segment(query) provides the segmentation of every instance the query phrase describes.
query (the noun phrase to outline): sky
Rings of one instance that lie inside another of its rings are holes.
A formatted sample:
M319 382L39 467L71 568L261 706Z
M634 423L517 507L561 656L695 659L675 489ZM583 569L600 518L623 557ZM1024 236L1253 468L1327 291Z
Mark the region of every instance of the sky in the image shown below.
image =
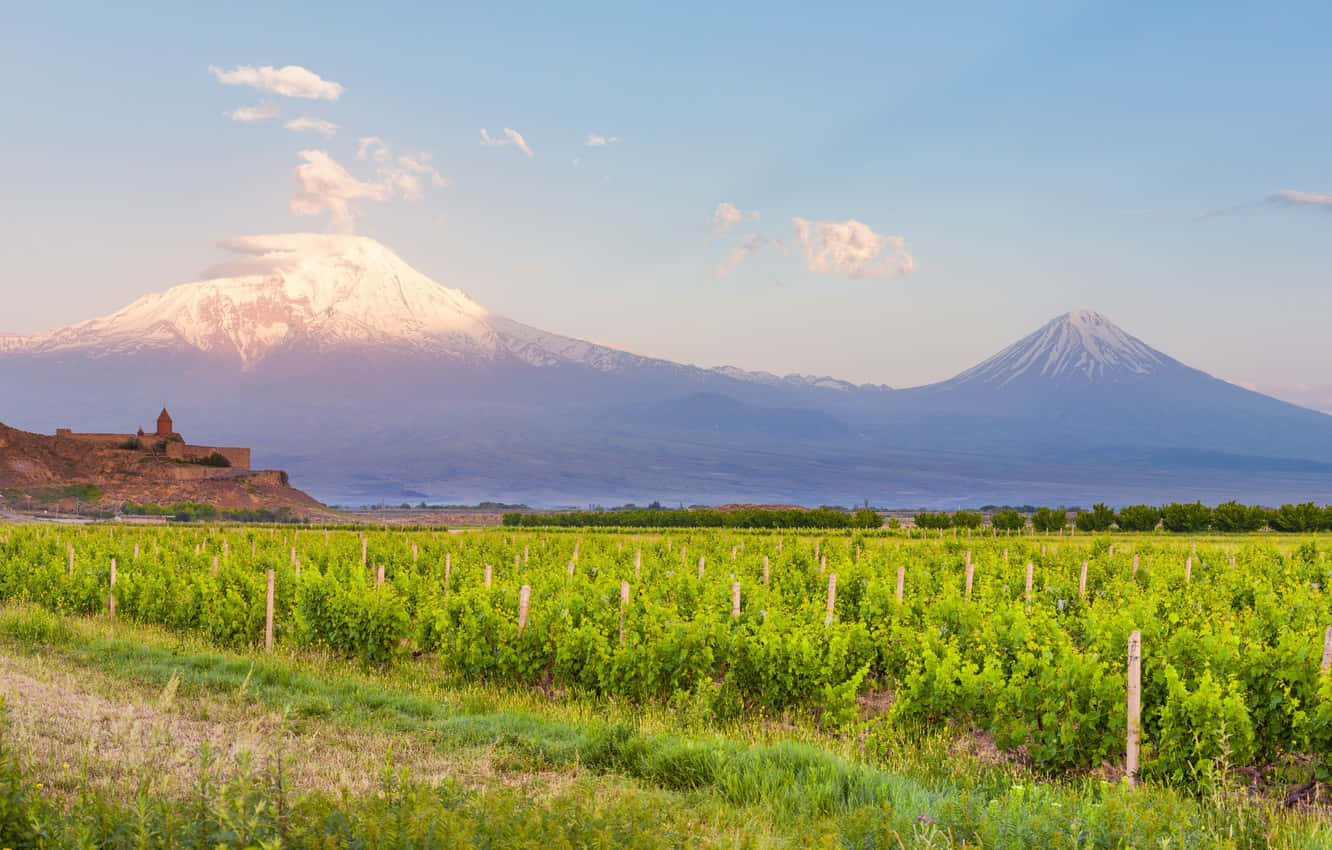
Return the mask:
M1330 4L1062 2L999 4L434 4L21 4L8 9L0 43L0 256L0 332L34 333L113 311L139 296L192 280L225 258L217 243L237 234L349 230L376 238L440 284L461 288L491 310L541 328L687 363L823 375L902 387L948 378L1069 309L1095 309L1170 356L1234 382L1332 411L1332 265L1332 54L1326 49Z

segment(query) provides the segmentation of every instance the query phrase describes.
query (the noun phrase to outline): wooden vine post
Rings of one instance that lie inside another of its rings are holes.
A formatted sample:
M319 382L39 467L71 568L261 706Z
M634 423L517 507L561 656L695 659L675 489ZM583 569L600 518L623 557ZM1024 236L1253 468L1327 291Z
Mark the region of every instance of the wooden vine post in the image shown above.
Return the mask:
M626 639L625 622L626 609L629 603L630 587L628 581L622 581L620 588L619 636L619 641L620 645L624 644Z
M486 563L484 571L484 585L487 590L491 587L492 577L492 566Z
M766 588L769 584L770 572L769 563L769 559L767 555L763 555L763 583Z
M701 579L704 577L705 567L705 556L700 556L699 560L698 571L699 578Z
M1128 641L1126 705L1127 713L1126 776L1131 788L1136 785L1139 766L1141 727L1141 632L1136 630L1131 633Z
M1032 602L1033 580L1033 572L1034 568L1032 562L1028 561L1026 565L1025 588L1025 597L1027 606L1029 611Z
M530 585L522 585L520 589L519 602L519 620L518 627L520 636L527 626L531 590Z
M1186 559L1185 572L1185 584L1191 583L1191 577L1193 561L1192 555Z
M1329 626L1325 633L1324 643L1320 669L1321 675L1325 677L1332 673L1332 626Z
M836 573L830 573L829 578L826 606L826 622L831 623L834 615L836 591Z
M267 573L265 643L265 652L269 653L273 652L274 636L275 579L275 572L272 568Z
M1088 570L1088 560L1083 560L1081 567L1079 583L1079 599L1086 600L1086 586Z
M738 620L740 616L741 598L741 583L738 581L732 583L732 616L733 620Z
M376 590L378 591L383 588L385 573L385 568L383 564L377 565L376 576Z
M110 591L108 598L109 615L112 622L115 622L116 612L116 602L115 589L117 581L117 561L113 557L110 562L110 575L109 579Z
M899 605L901 605L903 601L905 570L905 566L899 566L897 574L896 593L896 600Z
M636 550L635 558L634 573L636 582L640 577L642 561L642 553L641 548Z
M1132 574L1135 578L1139 570L1140 558L1139 554L1135 553L1133 558L1132 567Z
M970 558L970 553L968 550L965 572L965 595L968 600L972 594L974 574L974 565Z

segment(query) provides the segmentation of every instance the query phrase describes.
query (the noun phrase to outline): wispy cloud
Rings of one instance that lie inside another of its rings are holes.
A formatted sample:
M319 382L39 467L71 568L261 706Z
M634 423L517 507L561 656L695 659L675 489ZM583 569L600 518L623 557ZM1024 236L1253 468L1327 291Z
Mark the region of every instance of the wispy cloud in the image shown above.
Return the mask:
M254 123L266 121L275 118L280 114L278 108L272 104L260 104L253 106L244 106L223 114L233 121L245 123Z
M730 272L746 258L757 253L766 246L771 245L781 247L780 241L771 240L761 235L755 234L744 239L732 252L726 259L713 270L712 275L714 279L720 279Z
M343 85L323 79L319 75L300 66L290 65L279 68L268 66L257 67L246 65L239 66L229 71L210 65L208 69L223 85L244 85L283 96L334 101L339 99L344 90Z
M376 162L386 162L391 157L386 143L380 138L376 136L358 138L356 158L363 161L373 158Z
M492 137L485 128L480 129L481 145L489 147L495 147L513 145L522 151L527 157L532 158L534 153L521 134L508 127L502 129L503 138Z
M294 119L289 120L283 124L284 128L294 132L311 132L330 137L336 133L339 126L327 120L305 116L301 116Z
M1332 194L1314 193L1283 189L1275 192L1268 197L1269 203L1301 207L1313 207L1332 210Z
M354 214L351 203L358 200L385 201L391 196L391 187L381 182L366 182L355 177L322 150L302 150L298 155L305 161L296 168L296 178L301 191L290 200L290 210L294 215L311 216L329 212L333 229L349 232L354 229Z
M823 221L810 221L800 218L792 218L797 237L804 250L807 270L814 273L842 275L855 278L873 278L910 275L914 270L915 264L901 237L875 233L868 225L852 219L841 222Z
M713 215L713 234L718 235L724 233L737 224L747 221L756 221L760 218L757 210L743 211L728 202L721 202L715 207Z
M605 136L593 133L589 133L584 144L588 147L602 147L619 142L618 137L614 136Z
M431 154L423 152L415 155L400 155L397 162L409 172L429 177L434 186L442 188L449 186L450 182L439 173L429 162L433 158Z

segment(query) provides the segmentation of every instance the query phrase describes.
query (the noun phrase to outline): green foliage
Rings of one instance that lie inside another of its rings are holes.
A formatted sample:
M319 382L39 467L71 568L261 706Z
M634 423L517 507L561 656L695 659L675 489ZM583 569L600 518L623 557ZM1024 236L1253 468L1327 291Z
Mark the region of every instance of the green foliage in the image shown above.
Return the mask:
M982 525L983 521L982 513L972 511L960 510L954 513L952 519L952 523L954 527L966 529L977 529Z
M994 528L1001 530L1016 531L1025 528L1026 524L1026 520L1018 511L1011 509L1005 509L995 512L991 517L991 523Z
M953 516L947 512L918 512L914 517L915 526L922 529L935 530L946 529L953 526Z
M1300 533L1327 530L1328 513L1310 502L1301 504L1285 504L1269 513L1268 520L1274 531Z
M1122 508L1117 514L1116 523L1121 530L1126 531L1149 532L1155 530L1160 522L1162 515L1160 509L1147 505L1134 505Z
M877 513L864 508L852 514L840 509L817 508L784 510L746 509L731 511L708 509L673 510L657 509L631 509L611 511L587 511L543 514L510 512L503 515L502 522L505 527L670 528L838 529L843 528L879 528L882 522ZM874 514L873 525L867 525L870 513Z
M204 466L222 468L229 468L232 464L225 456L220 453L215 451L203 457L193 461L195 464Z
M1260 530L1268 524L1268 512L1260 506L1245 506L1233 500L1217 505L1213 510L1213 522L1217 530L1230 533L1241 532L1252 532Z
M1093 506L1093 511L1078 511L1075 518L1075 526L1079 531L1090 532L1101 532L1109 530L1116 520L1115 512L1103 503L1098 503Z
M1067 512L1062 509L1054 509L1047 507L1040 507L1032 514L1031 521L1033 529L1038 532L1055 532L1065 528L1068 522Z
M1177 533L1197 533L1210 529L1213 523L1213 514L1212 509L1198 502L1190 504L1171 503L1162 507L1161 514L1162 527L1167 531Z

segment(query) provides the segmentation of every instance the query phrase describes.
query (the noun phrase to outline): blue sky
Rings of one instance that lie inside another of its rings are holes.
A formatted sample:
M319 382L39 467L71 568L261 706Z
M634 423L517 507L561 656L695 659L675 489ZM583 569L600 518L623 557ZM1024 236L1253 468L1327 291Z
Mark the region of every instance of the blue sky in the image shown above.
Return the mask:
M0 215L0 249L7 261L0 331L31 333L110 311L144 293L191 280L223 258L215 243L232 235L348 226L328 214L293 216L300 151L317 151L385 199L351 201L352 227L382 241L438 282L463 288L489 308L533 325L686 362L818 374L903 386L946 378L1068 309L1096 308L1157 348L1217 375L1332 408L1332 287L1332 64L1329 4L930 4L679 4L497 4L421 9L418 4L208 5L27 4L10 9L0 43ZM218 79L241 68L291 65L342 87L337 99L296 97ZM334 136L283 128L303 115L337 124ZM382 138L390 157L357 159L359 138ZM240 122L225 115L245 106L278 112L270 121ZM713 219L719 203L733 204L741 219L719 234ZM495 140L513 128L530 149L481 143L483 127ZM436 170L446 186L400 164L403 154ZM759 246L719 277L716 270L744 244ZM388 172L414 175L420 192L402 190ZM1304 193L1286 204L1270 200L1281 189ZM616 141L588 147L589 134Z

